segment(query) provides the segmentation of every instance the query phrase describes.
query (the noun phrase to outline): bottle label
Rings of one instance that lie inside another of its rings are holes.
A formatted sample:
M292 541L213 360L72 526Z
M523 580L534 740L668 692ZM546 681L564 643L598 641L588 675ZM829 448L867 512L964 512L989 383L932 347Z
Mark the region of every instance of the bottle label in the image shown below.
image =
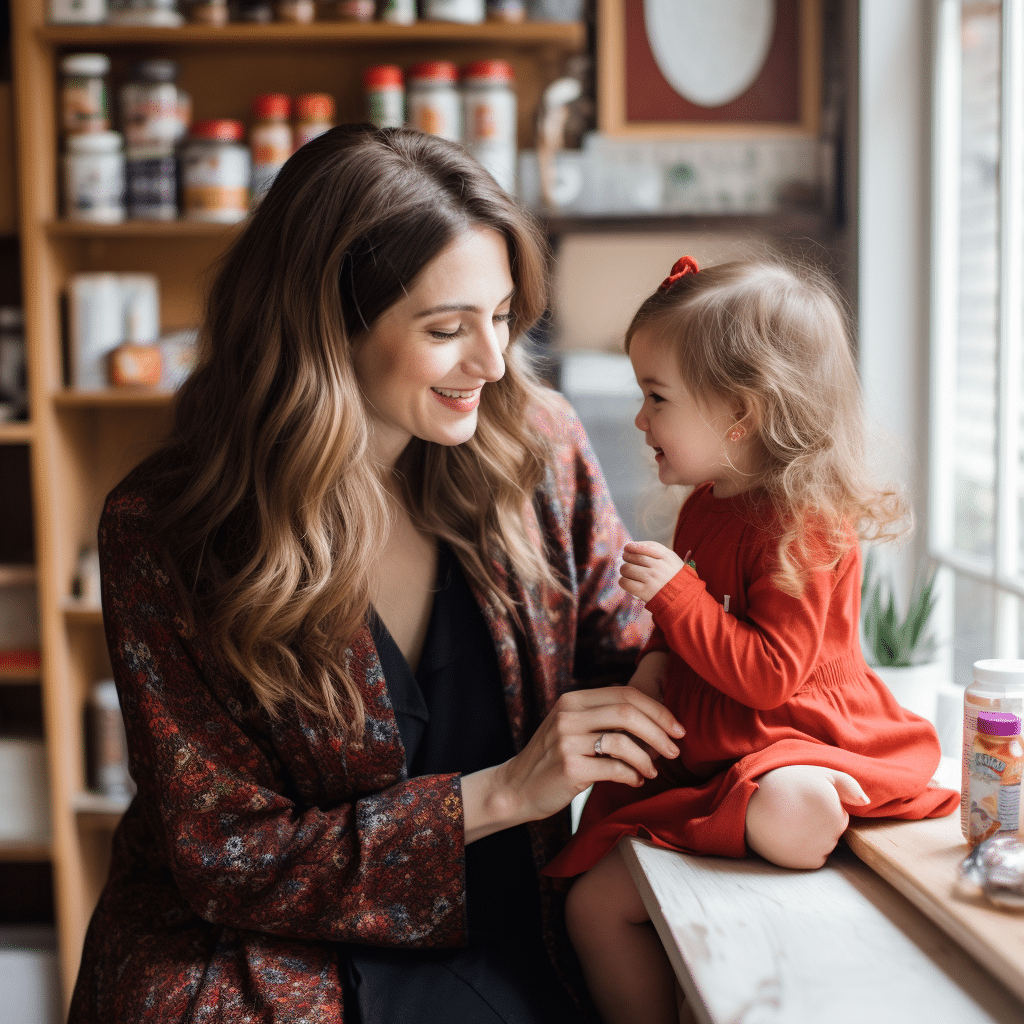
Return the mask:
M970 799L968 840L973 845L1001 832L1016 832L1019 827L1020 781L1019 770L1015 781L1004 780L1002 774L993 772L990 766L984 764L977 773L973 772L970 783Z
M961 826L964 837L969 838L971 757L977 732L977 716L980 711L1008 712L1024 718L1024 697L1016 695L988 698L979 697L968 690L965 694L964 709L964 725L962 755L961 800Z

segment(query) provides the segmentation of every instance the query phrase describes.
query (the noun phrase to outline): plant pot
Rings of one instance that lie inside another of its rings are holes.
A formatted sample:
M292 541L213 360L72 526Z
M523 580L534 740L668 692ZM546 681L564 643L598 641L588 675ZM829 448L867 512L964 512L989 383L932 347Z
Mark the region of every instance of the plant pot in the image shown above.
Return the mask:
M935 726L937 722L938 693L947 680L946 665L942 662L930 662L922 664L903 667L883 666L870 666L872 671L885 683L899 704L906 709L925 718Z

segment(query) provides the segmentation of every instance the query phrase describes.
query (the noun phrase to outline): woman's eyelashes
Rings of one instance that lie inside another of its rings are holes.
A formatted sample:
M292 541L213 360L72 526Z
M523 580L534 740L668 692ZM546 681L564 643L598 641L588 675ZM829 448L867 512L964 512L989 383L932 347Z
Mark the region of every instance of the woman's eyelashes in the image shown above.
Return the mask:
M466 324L460 324L449 329L438 328L428 329L428 333L437 340L446 341L464 336L467 332ZM491 320L496 324L501 324L510 325L514 319L514 315L511 311L506 313L496 314Z

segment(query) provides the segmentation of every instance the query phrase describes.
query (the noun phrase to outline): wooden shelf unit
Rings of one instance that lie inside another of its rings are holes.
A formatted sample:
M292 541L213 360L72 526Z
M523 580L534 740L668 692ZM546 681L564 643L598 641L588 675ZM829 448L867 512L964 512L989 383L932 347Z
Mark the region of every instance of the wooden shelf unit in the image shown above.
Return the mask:
M62 981L66 999L75 981L85 929L108 870L111 833L124 806L101 802L86 792L82 717L90 685L110 672L98 609L77 607L68 595L81 544L94 540L104 496L167 428L171 397L167 393L136 391L80 392L66 389L62 352L61 299L71 274L86 271L149 271L160 277L162 329L167 332L196 325L208 269L238 228L180 222L91 225L62 221L60 200L59 61L67 52L103 52L111 57L110 106L116 122L118 90L136 61L157 57L174 59L179 65L179 85L193 97L193 118L232 117L248 123L251 98L260 92L328 92L336 98L338 122L364 120L363 70L374 63L410 64L429 59L469 60L499 56L512 63L517 79L520 145L531 145L537 105L543 88L560 73L565 57L586 47L585 26L531 23L519 26L421 23L411 26L330 23L169 29L47 25L45 0L12 0L12 22L21 196L20 223L30 376L31 424L0 426L0 443L32 442L41 617L44 714L53 807L52 853Z

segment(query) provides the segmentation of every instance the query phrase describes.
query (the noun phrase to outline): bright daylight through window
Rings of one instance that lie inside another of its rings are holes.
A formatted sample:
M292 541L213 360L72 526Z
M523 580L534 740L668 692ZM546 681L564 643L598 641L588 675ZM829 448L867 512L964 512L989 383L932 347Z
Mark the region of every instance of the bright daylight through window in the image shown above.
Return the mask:
M932 340L929 547L946 576L954 679L961 684L969 683L973 661L990 657L1024 657L1024 295L1024 1L977 2L942 0L937 4L934 122L932 250Z

